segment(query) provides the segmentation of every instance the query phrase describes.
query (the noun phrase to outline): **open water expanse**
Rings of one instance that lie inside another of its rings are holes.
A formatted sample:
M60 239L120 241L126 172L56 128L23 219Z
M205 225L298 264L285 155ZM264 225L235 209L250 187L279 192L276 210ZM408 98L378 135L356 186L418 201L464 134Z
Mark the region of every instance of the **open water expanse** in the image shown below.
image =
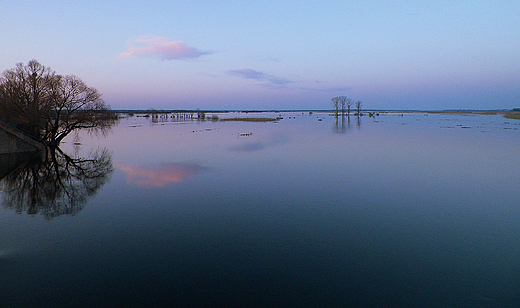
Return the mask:
M72 133L45 164L39 159L19 159L20 166L0 181L0 307L520 307L520 120L508 120L499 115L395 114L337 120L326 113L282 113L282 120L272 123L186 121L170 118L155 119L135 116L122 119L105 138ZM277 117L281 114L219 114L220 118L240 116Z

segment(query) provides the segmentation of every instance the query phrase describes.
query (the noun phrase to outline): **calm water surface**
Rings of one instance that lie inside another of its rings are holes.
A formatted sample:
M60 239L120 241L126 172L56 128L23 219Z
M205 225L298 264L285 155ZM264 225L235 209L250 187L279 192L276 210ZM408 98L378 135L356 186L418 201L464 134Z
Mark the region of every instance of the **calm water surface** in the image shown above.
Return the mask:
M497 116L427 115L423 114L385 115L338 121L326 114L285 113L278 123L175 121L171 119L125 118L104 138L81 133L69 136L52 163L29 162L0 182L0 307L57 307L348 307L519 307L520 295L520 122ZM279 116L274 113L248 116Z

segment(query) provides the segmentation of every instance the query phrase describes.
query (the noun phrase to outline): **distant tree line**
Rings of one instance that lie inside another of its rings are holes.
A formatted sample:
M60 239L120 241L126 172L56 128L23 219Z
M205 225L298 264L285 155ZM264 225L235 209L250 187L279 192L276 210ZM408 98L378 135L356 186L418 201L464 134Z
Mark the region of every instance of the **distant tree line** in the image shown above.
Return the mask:
M84 129L103 130L110 127L112 116L110 108L101 98L101 94L94 88L88 86L79 78L73 75L59 75L48 67L44 66L34 59L25 64L19 62L15 68L4 71L0 77L0 118L18 126L22 129L38 136L47 144L57 146L68 134L77 129Z

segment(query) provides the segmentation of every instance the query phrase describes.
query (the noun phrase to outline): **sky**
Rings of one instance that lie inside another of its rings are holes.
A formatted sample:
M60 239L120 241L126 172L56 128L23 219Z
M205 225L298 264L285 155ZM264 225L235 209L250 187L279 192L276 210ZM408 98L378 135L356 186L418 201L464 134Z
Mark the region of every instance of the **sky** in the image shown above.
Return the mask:
M98 0L82 1L48 0L27 0L23 1L2 1L0 12L0 71L14 68L16 64L34 59L63 75L76 75L103 94L103 98L112 109L222 109L245 110L331 109L330 98L341 95L361 101L365 109L412 109L433 110L456 109L508 109L520 107L520 1L516 0L423 0L354 1L346 0L273 0L251 1L207 0L180 1L170 0Z

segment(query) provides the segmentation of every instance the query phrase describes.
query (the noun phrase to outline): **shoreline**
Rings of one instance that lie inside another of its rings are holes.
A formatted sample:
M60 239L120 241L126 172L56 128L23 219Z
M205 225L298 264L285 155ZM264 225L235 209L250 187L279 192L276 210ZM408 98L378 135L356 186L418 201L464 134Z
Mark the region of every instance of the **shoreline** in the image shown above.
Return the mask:
M508 110L510 111L478 110L447 110L443 111L421 111L405 112L407 111L399 112L387 112L390 113L415 113L438 114L450 114L471 115L501 115L509 119L516 119L520 120L520 111L516 111Z
M243 114L256 113L282 113L289 112L327 114L334 113L336 110L203 110L205 111L199 110L121 110L112 110L112 112L120 114L172 114L191 114L195 115L197 112L201 112L214 114L233 113ZM446 114L475 115L502 115L506 118L511 119L516 119L520 120L520 110L388 110L366 109L361 111L362 113L399 114L425 113L428 114ZM351 110L351 116L356 111Z
M511 119L520 119L520 111L512 110L372 110L369 109L360 111L363 113L367 113L394 114L411 114L415 113L436 114L448 114L471 115L502 115L506 118ZM313 111L319 113L334 113L334 111Z

